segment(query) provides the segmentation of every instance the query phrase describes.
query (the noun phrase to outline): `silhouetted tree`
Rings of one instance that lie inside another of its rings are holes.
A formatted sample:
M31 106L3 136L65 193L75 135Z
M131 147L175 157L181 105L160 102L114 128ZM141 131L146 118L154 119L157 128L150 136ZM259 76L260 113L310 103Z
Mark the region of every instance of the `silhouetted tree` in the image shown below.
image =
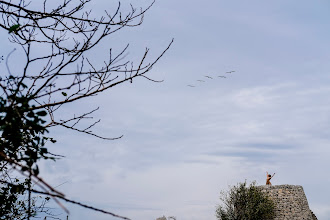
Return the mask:
M13 59L15 48L10 52L1 66L0 87L1 91L0 100L0 169L6 173L1 176L0 204L6 204L9 210L17 204L19 195L27 193L27 207L25 211L29 220L34 214L31 193L37 193L49 196L60 204L59 199L73 203L121 218L127 218L68 199L63 194L52 187L41 177L38 165L39 161L50 159L55 160L61 156L52 154L49 150L49 144L56 142L49 133L49 127L59 126L107 140L113 140L122 137L104 137L92 132L91 128L96 125L99 121L92 122L88 127L81 127L81 121L90 117L97 109L91 110L79 115L74 115L70 118L64 119L59 117L55 112L62 106L103 92L123 83L132 83L134 78L142 77L155 82L147 74L170 47L173 41L156 57L148 59L149 48L145 50L136 64L126 58L129 44L116 53L110 47L108 56L101 66L90 59L91 51L101 44L103 39L128 27L134 27L142 24L144 15L154 3L153 1L148 7L138 9L131 5L129 11L123 12L120 1L117 7L105 12L100 18L93 17L93 12L87 9L92 0L74 0L52 1L0 0L0 27L9 33L9 42L25 55L25 59L15 59L15 70L10 66L8 60ZM13 181L12 171L20 173L25 179L18 182ZM38 190L33 185L39 186Z

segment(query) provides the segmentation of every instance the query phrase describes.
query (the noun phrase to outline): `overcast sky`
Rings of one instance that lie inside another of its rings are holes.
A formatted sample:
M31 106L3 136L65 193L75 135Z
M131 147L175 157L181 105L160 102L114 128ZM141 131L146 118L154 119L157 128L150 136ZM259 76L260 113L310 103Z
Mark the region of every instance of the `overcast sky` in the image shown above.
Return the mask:
M266 171L277 174L272 181L273 185L282 184L303 185L310 207L320 220L328 220L330 215L330 178L328 174L330 150L330 1L240 0L236 1L214 0L197 1L179 0L158 0L146 15L142 26L127 29L100 43L100 48L94 51L94 58L103 59L102 48L112 47L118 50L127 43L131 45L128 56L132 58L142 55L146 46L151 49L151 56L157 56L174 37L174 44L148 75L154 79L165 80L161 83L154 83L141 78L108 91L98 96L64 107L63 114L78 113L100 105L100 109L94 116L102 121L94 131L101 135L116 137L124 134L122 140L106 141L64 130L54 130L53 136L58 140L52 151L67 156L61 161L44 163L41 172L55 186L63 184L57 188L71 198L138 220L153 220L161 216L176 216L178 220L215 220L215 206L220 203L219 192L239 182L256 180L258 184L265 184ZM69 205L71 211L70 220L93 219L115 219L105 215ZM113 7L105 0L93 0L94 13ZM151 1L131 0L132 5L145 7Z

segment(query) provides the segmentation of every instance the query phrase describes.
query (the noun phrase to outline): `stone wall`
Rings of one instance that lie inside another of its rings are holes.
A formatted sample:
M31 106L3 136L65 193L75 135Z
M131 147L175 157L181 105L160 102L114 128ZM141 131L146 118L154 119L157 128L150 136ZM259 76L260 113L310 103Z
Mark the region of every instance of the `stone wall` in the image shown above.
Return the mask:
M275 203L275 216L274 220L312 220L316 219L312 216L312 213L309 207L307 199L302 186L294 185L282 185L268 186L258 186L261 190L269 196Z

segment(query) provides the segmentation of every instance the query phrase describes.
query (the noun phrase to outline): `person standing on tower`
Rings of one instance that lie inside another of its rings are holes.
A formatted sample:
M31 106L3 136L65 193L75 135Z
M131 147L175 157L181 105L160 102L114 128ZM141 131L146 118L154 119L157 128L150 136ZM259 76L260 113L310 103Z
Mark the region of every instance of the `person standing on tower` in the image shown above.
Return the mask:
M272 185L270 181L273 177L274 177L275 173L272 175L270 175L267 171L266 181L266 185Z

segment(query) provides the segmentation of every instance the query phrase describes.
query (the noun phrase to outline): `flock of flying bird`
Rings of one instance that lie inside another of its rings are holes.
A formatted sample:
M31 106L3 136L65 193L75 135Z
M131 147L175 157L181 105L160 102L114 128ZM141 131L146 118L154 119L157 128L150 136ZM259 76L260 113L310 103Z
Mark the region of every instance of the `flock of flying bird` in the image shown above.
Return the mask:
M214 79L214 78L213 76L205 75L204 76L204 77L210 79ZM199 80L195 80L201 83L205 83L206 81L201 79L197 79ZM233 70L231 71L225 72L226 74L230 74L236 72ZM223 78L227 78L227 77L223 75L219 75L216 77ZM189 85L186 86L192 87L196 87L196 85L189 84Z

